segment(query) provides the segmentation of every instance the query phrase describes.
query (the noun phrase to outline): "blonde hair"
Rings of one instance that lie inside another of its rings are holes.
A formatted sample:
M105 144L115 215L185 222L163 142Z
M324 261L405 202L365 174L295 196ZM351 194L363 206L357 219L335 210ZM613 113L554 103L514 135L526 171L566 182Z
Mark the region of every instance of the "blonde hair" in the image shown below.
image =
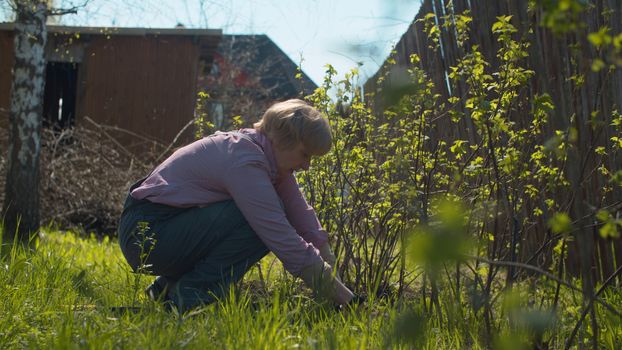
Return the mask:
M329 152L332 146L332 137L328 120L317 110L305 102L299 99L291 99L286 101L273 104L264 114L259 122L254 124L255 129L264 133L275 145L279 149L295 148L298 143L302 143L306 151L313 155L323 155Z

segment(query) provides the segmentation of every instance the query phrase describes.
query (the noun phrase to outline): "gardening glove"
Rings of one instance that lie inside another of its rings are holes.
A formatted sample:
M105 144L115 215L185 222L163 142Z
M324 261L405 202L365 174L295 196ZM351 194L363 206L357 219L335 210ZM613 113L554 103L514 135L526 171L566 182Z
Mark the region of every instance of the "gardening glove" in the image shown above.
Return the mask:
M352 299L346 304L340 305L335 306L335 310L340 312L346 310L356 308L363 304L367 301L367 297L363 295L355 294L354 294Z
M326 243L319 249L320 255L325 262L326 262L334 268L335 268L336 262L336 258L330 247L331 246L327 243Z
M320 255L324 261L328 263L332 268L334 274L337 279L341 282L341 279L337 271L336 258L330 247L331 246L327 243L326 243L319 249Z
M325 262L321 262L305 267L301 272L300 276L308 287L312 289L317 296L330 300L339 305L344 305L349 303L353 299L354 294L334 276L331 270L331 266Z

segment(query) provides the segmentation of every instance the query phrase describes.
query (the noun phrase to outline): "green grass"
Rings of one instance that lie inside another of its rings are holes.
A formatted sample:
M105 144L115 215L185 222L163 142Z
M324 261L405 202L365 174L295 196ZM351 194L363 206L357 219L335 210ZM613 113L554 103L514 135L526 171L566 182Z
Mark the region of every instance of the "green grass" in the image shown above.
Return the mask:
M144 298L142 291L152 278L131 273L114 241L79 238L72 233L46 232L40 240L36 251L28 252L18 246L6 248L2 260L0 300L0 348L181 348L268 348L272 349L307 348L381 348L385 317L374 317L362 312L338 313L328 306L318 304L297 288L290 288L294 283L291 279L271 278L283 286L257 297L250 294L250 288L240 288L222 303L211 305L182 316L170 313L158 305ZM116 306L138 306L142 309L136 313L121 313L110 309Z
M419 291L411 300L392 303L376 300L356 309L337 312L330 306L316 302L299 282L281 273L280 264L268 258L262 261L262 282L256 268L224 301L204 307L185 315L170 313L144 297L142 291L152 278L131 273L114 240L79 237L72 233L45 231L34 250L27 250L18 246L5 246L0 261L0 348L90 348L97 349L118 348L265 349L357 349L404 348L445 349L486 348L481 313L473 312L466 301L457 302L447 287L441 296L442 318L431 312L424 312ZM490 340L498 348L518 348L530 338L530 333L500 320L495 338L512 341ZM599 310L602 348L615 350L622 339L620 320ZM552 348L561 348L576 319L577 310L569 313L569 318L558 317L558 322L544 333ZM111 309L116 306L139 306L139 312L116 312ZM620 305L622 298L618 291L605 297L613 305ZM561 311L577 303L570 294L565 294Z

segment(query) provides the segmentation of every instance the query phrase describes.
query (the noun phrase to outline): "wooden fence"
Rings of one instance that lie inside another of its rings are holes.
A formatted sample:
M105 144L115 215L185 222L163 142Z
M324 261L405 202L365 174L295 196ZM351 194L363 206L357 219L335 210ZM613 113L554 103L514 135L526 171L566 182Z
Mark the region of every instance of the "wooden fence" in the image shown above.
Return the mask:
M529 42L528 53L524 66L535 72L524 92L530 102L534 96L549 93L555 106L539 143L543 144L558 130L567 130L573 126L577 132L576 152L569 156L565 171L571 189L570 193L560 193L558 200L568 204L566 208L579 232L574 243L570 244L566 266L571 273L588 274L599 280L606 278L622 263L622 239L599 239L597 219L593 216L598 209L607 208L619 214L621 210L622 192L619 186L610 191L602 191L610 178L594 171L601 165L613 171L622 169L621 151L605 157L596 156L594 149L608 144L616 131L610 127L612 112L622 110L622 67L613 70L605 69L595 72L590 69L592 60L600 54L588 40L588 34L607 26L614 35L622 32L622 0L589 1L579 15L580 27L559 34L543 24L547 13L539 4L528 10L528 1L518 0L424 0L417 16L396 46L392 57L395 61L394 65L386 63L365 86L365 92L377 91L379 76L385 76L383 87L390 86L402 78L390 72L398 67L410 67L410 54L419 55L419 68L423 69L434 83L437 91L446 101L451 96L462 97L467 95L464 82L449 83L450 67L455 66L467 50L476 44L490 66L486 69L496 72L500 63L497 57L498 43L491 29L498 16L512 15L511 23L518 29L513 38ZM463 100L453 107L464 113L465 117L457 124L445 119L438 120L433 137L451 141L457 139L469 140L473 145L479 139ZM547 215L543 215L534 226L521 228L521 252L518 258L525 262L528 256L542 247L550 236L546 223ZM466 45L459 47L455 31L444 23L467 10L474 21L469 24L470 36ZM439 47L433 50L424 26L426 14L435 14L434 20L440 30ZM519 123L529 123L531 103L510 110L509 120ZM372 102L380 111L385 103L382 95L375 95ZM582 86L572 79L578 72L585 72ZM528 217L532 208L525 207L523 217ZM593 128L595 120L605 127ZM590 267L579 262L590 260Z

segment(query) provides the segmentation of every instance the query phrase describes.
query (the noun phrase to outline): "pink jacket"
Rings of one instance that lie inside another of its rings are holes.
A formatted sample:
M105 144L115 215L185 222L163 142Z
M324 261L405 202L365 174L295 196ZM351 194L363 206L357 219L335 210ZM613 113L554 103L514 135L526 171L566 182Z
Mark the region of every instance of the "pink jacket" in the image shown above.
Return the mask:
M192 143L176 151L153 171L142 184L131 192L132 197L177 207L207 206L212 203L233 199L250 225L263 242L282 262L287 270L297 277L303 268L322 261L317 249L327 243L327 233L322 228L315 212L307 203L299 189L293 173L277 178L277 169L271 143L265 135L253 129L242 129L238 132L219 132Z

